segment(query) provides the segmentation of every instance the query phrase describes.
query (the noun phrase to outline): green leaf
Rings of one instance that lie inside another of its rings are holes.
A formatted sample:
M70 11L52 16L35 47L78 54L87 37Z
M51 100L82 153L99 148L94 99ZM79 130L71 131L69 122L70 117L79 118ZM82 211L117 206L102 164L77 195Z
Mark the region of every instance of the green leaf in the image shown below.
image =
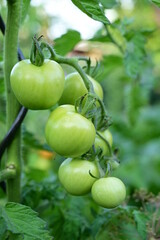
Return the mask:
M104 8L109 9L110 9L118 5L118 4L117 0L106 0L108 1L104 0L100 0L100 1Z
M160 0L152 0L153 3L159 7L160 7Z
M2 210L2 216L5 221L6 226L7 230L14 234L22 234L24 238L24 240L31 240L35 239L40 240L50 240L54 239L49 235L49 232L45 229L46 225L44 221L38 217L37 218L37 213L32 210L31 208L21 204L9 202L5 206Z
M2 239L3 240L5 235L6 229L6 225L4 220L1 216L0 219L0 239ZM0 216L2 213L1 212L1 208L0 211Z
M119 69L118 68L123 66L122 58L121 56L113 55L107 55L109 56L104 56L102 60L101 65L100 73L101 73L98 78L99 81L103 81L107 76L115 71L115 69Z
M144 36L140 33L137 33L135 32L132 37L131 37L127 43L125 55L124 60L124 64L127 75L132 78L136 78L137 76L140 72L142 68L142 64L144 63L146 54L145 53L145 46L146 40Z
M39 140L39 139L36 138L34 134L26 129L24 125L23 130L23 140L25 144L25 146L36 149L46 149L44 150L52 151L52 149L46 144L41 143Z
M110 39L106 34L105 32L104 34L104 29L102 28L98 30L90 40L89 38L89 41L104 42L104 43L112 41Z
M21 24L23 22L28 12L28 10L30 5L30 1L32 0L23 0L22 3L22 7L21 20Z
M133 214L134 218L136 223L137 223L137 228L138 232L142 238L142 239L146 240L144 239L147 239L147 237L146 224L148 223L149 219L148 215L147 217L145 213L135 210L134 209Z
M29 240L29 238L25 239L27 238L24 238L22 234L18 234L8 233L7 234L7 239L16 240L25 240L23 239ZM4 239L5 240L6 238Z
M110 23L106 16L105 15L103 10L101 6L100 5L98 0L72 0L73 3L83 12L93 19L101 22L105 24L110 24Z
M73 50L77 43L79 43L81 41L81 37L79 32L74 30L68 30L68 32L61 36L61 37L54 40L55 45L54 47L57 53L61 55L65 55L69 52Z

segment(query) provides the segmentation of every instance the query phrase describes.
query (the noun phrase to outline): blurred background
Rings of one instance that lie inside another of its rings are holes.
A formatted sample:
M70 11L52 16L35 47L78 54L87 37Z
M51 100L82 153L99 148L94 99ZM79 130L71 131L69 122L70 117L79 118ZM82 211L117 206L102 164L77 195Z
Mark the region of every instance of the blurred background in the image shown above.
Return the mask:
M141 207L142 202L146 202L151 193L151 198L157 205L157 199L160 189L160 69L159 65L160 61L160 46L159 42L160 30L160 10L151 1L143 0L127 0L115 1L115 4L105 10L106 15L112 24L106 30L100 22L93 20L79 10L71 1L63 0L56 1L42 0L33 0L28 8L28 12L26 16L22 21L19 36L19 45L26 58L29 57L33 34L39 35L43 34L45 40L53 44L58 54L69 56L88 56L91 58L93 65L99 60L101 64L95 79L101 83L104 91L104 101L110 116L112 117L113 123L110 129L113 136L113 148L119 147L119 151L120 167L112 174L123 180L127 187L127 196L126 205ZM92 207L91 213L85 206L86 221L93 221L95 215L101 211L90 201L89 197L75 199L75 197L66 196L59 184L56 180L58 167L63 160L60 156L56 156L49 148L46 143L44 135L44 127L50 112L48 111L29 111L22 126L23 130L23 137L24 145L23 149L24 167L27 178L33 180L28 184L24 175L24 194L25 198L24 203L29 204L41 213L41 215L51 223L52 214L46 211L45 204L49 204L44 196L43 205L40 201L41 196L37 197L37 203L32 203L31 198L26 198L27 187L30 186L28 196L30 196L38 190L34 188L43 180L47 182L46 185L51 190L50 181L54 182L54 189L59 188L57 198L54 197L55 202L61 199L65 196L68 200L67 204L62 203L59 207L63 208L70 213L69 217L73 220L78 221L73 213L78 204ZM5 98L3 76L3 37L0 33L0 140L2 140L6 132L5 125ZM150 238L141 238L133 226L132 220L128 225L128 230L123 221L122 226L125 230L121 232L121 238L118 234L118 225L115 219L117 235L108 235L102 226L101 234L97 235L97 239L119 239L152 239ZM0 0L0 12L6 22L6 1ZM54 214L60 218L60 208L54 206ZM70 68L63 66L66 74L74 70ZM116 211L112 213L112 218L119 215L123 216L122 212L116 213ZM68 239L63 236L57 235L57 239ZM109 230L113 227L107 222ZM53 230L54 234L58 234L58 230ZM37 185L32 186L34 180ZM103 225L105 220L101 218ZM81 239L93 239L87 237ZM82 224L86 226L83 219ZM151 229L156 232L160 230ZM89 231L86 235L84 236L89 236ZM75 239L79 239L76 234ZM45 211L40 209L44 207Z

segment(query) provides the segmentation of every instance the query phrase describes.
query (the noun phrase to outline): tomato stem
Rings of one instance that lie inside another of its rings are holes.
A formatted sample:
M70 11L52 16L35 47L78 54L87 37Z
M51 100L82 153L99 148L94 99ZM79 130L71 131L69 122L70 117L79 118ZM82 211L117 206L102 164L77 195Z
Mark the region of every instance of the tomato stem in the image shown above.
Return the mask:
M20 106L13 93L10 84L10 73L13 67L16 63L18 59L17 58L18 35L19 25L20 21L21 5L21 0L11 0L13 1L8 0L7 3L8 10L7 17L4 46L4 72L6 91L7 100L6 105L7 121L6 126L7 124L7 130L9 130L11 126L19 112ZM16 170L16 177L13 179L7 179L7 196L9 201L20 202L20 188L21 166L21 138L20 129L16 134L14 139L7 149L7 157L5 165L7 166L14 165Z
M101 178L105 176L105 173L101 166L100 162L97 156L95 159L95 161L99 171L100 177Z
M89 79L88 78L83 70L78 63L78 59L76 58L71 58L63 57L55 53L55 52L52 46L49 44L45 42L42 42L41 45L42 50L44 48L48 48L49 51L51 55L50 59L55 60L57 62L63 64L61 63L69 65L76 69L77 71L81 76L84 81L86 87L88 91L94 93L93 86Z
M107 144L109 151L109 155L112 156L113 155L111 147L108 141L97 131L96 134Z
M0 182L1 182L8 179L14 179L16 176L16 171L13 165L12 165L7 168L1 171L0 172Z

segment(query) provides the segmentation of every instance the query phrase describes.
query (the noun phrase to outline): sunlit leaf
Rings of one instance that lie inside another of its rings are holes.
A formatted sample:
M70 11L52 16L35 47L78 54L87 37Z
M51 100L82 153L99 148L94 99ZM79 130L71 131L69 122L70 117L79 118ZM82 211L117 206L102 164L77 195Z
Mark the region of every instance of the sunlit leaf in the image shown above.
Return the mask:
M68 30L68 32L61 36L61 37L54 40L54 45L55 43L54 47L57 53L62 55L66 55L68 53L73 50L77 43L79 43L81 39L80 33L78 31L72 30Z
M160 0L152 0L153 3L159 7L160 7Z
M117 0L106 0L108 1L104 0L100 0L100 1L104 8L109 9L110 9L116 6L117 4L118 6L118 4Z
M109 24L110 23L106 16L105 15L102 8L101 7L98 0L72 0L73 3L83 12L93 19L101 22L105 24Z

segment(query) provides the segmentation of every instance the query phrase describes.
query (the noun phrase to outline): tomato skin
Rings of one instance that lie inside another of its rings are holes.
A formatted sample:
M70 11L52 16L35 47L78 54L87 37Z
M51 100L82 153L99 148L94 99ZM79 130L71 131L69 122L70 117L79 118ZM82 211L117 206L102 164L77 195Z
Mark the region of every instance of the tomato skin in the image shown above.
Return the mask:
M94 146L95 144L95 149L101 148L102 150L102 156L110 154L109 153L109 149L106 142L99 136L97 134L95 140ZM108 129L104 131L98 131L98 133L102 135L103 138L107 140L110 146L111 147L112 147L113 141L112 135L110 131Z
M96 181L93 185L91 191L93 200L99 205L106 208L112 208L116 207L123 202L126 196L126 189L124 183L119 179L115 177L109 177L105 178L101 178Z
M27 108L34 110L47 109L51 107L58 102L62 94L64 88L64 84L65 78L63 70L60 65L56 62L51 60L45 60L42 66L36 66L31 63L29 59L23 60L17 63L13 68L11 72L10 79L12 89L16 97L21 104Z
M60 106L52 112L47 122L45 130L46 139L48 144L52 147L55 152L63 156L68 157L76 157L80 156L89 150L93 144L95 139L95 129L93 123L89 120L78 113L75 112L75 107L71 105L63 105L61 106Z
M87 88L86 88L82 78L78 72L74 72L70 74L65 78L65 81L64 90L59 102L61 104L70 104L74 105L76 100L84 95L88 92ZM95 93L103 100L103 91L101 85L100 86L99 82L95 81L92 77L88 76L89 80L92 82Z
M93 177L89 174L89 170L90 171L92 175L98 178L99 176L99 172L97 167L95 163L94 162L86 161L88 160L76 159L69 158L65 160L61 165L58 172L58 176L61 183L66 190L66 191L72 195L80 196L85 194L89 193L93 184L96 180L97 179Z

